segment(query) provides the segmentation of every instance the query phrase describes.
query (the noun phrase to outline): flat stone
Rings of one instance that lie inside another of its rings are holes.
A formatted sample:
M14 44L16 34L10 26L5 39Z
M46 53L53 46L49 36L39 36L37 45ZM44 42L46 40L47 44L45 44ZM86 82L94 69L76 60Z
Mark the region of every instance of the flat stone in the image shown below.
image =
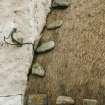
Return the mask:
M24 99L22 95L13 95L15 96L2 97L0 97L0 105L23 105L24 102L23 101Z
M55 46L55 42L54 41L51 41L44 43L37 48L36 51L38 53L42 53L52 50Z
M74 104L74 99L73 101L72 97L62 96L58 96L56 103L58 105L70 105Z
M52 7L55 8L67 8L68 7L70 3L66 0L54 0L52 4Z
M48 102L48 98L46 94L38 94L34 95L29 95L28 98L28 105L47 105Z
M97 105L98 102L96 101L98 100L92 99L83 99L83 105Z
M35 64L33 64L32 70L32 74L35 75L37 75L43 77L45 75L45 71L42 66L41 64L37 63Z
M48 24L47 25L47 29L50 30L56 29L61 27L63 25L63 21L61 20L57 20L52 22Z

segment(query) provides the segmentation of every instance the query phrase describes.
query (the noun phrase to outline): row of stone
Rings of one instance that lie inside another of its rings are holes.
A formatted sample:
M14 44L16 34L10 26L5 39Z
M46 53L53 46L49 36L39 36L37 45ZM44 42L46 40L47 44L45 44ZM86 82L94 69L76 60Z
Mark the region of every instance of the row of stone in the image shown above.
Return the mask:
M36 53L39 54L40 53L44 53L49 51L53 49L54 49L55 45L55 42L53 41L48 41L50 42L46 42L42 44L36 49ZM44 77L45 75L45 71L41 64L37 63L35 64L33 64L32 69L32 73L33 75L37 75L41 77ZM66 0L54 0L52 4L52 8L67 8L69 6L69 2ZM47 23L46 28L49 30L53 30L59 28L63 25L63 21L61 20L55 20L57 21L53 21L49 23Z
M45 94L33 94L35 95L30 95L29 94L28 99L27 101L28 105L47 105L49 104L48 100L49 102L49 97ZM65 96L58 96L56 100L56 105L73 105L75 104L75 100L71 97ZM36 53L43 53L51 50L55 47L55 43L54 41L51 41L44 43L39 46L36 51ZM45 71L42 65L38 63L34 64L33 65L32 70L32 74L34 74L42 77L45 76ZM62 8L66 8L68 7L70 3L66 0L54 0L52 4L52 8L59 8L57 9ZM61 20L57 20L50 23L47 23L46 28L49 30L51 30L59 28L63 25L63 21ZM97 105L97 100L93 99L83 99L82 102L83 105Z
M48 96L45 94L39 94L37 95L29 95L28 100L28 105L48 105L48 101L50 100ZM58 96L56 101L56 105L74 105L75 104L75 100L71 97L65 96ZM98 101L97 103L97 100L93 99L83 99L82 102L83 105L97 105Z
M63 8L67 8L70 4L70 0L54 0L52 4L52 8L58 8L56 9Z

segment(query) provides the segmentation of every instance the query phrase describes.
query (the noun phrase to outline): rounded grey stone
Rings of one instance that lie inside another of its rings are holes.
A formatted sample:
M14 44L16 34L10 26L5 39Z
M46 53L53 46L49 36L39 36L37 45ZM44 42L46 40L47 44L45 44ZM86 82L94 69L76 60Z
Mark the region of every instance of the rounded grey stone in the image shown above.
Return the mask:
M83 99L83 105L97 105L98 102L96 101L98 100L92 99Z
M44 43L37 48L36 51L38 53L44 53L44 52L52 50L55 46L55 42L54 41L50 41L45 43Z
M47 29L50 30L59 28L63 25L63 21L61 20L57 20L52 22L48 24L47 25Z
M71 4L66 0L54 0L52 4L52 7L55 8L66 8Z
M32 73L33 75L37 75L43 77L45 75L45 71L41 64L37 63L35 64L33 64L32 69Z
M74 104L74 99L73 101L72 97L62 96L58 96L56 103L58 105L70 105Z

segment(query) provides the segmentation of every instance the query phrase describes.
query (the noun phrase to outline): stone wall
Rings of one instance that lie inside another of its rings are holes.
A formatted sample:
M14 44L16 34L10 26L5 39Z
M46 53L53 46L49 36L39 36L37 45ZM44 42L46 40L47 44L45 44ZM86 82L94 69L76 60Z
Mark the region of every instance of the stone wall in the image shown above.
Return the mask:
M35 42L37 46L37 44L41 36L40 35L41 32L46 22L46 17L49 11L50 11L50 7L51 1L49 0L5 0L1 0L0 3L0 105L22 105L23 103L23 97L25 92L27 81L27 76L32 62L33 56L33 51L32 44ZM7 39L6 39L9 43L13 43L11 39L10 35L13 30L14 26L17 30L14 34L15 34L15 38L21 38L23 39L23 43L33 43L24 45L21 47L17 47L16 45L12 45L5 43L4 39L4 35Z

